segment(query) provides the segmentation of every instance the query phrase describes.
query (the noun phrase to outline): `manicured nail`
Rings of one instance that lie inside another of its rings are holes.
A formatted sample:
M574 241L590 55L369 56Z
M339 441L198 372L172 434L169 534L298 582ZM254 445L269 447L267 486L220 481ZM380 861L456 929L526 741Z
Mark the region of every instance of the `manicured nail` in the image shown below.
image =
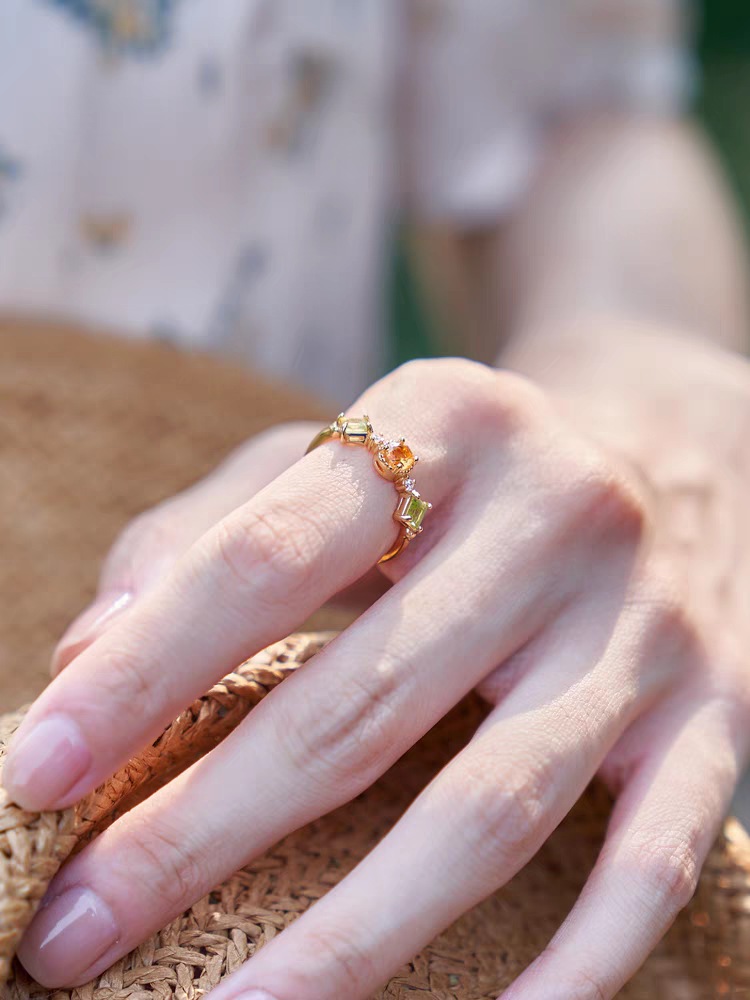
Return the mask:
M131 605L134 597L133 592L110 593L101 596L75 619L68 628L59 642L52 657L50 672L54 677L88 646L109 625L110 621Z
M115 944L120 934L110 908L89 888L76 887L67 890L40 909L25 934L18 950L18 957L31 976L47 988L75 984L85 972Z
M30 727L29 731L12 743L2 773L2 783L11 798L23 808L34 811L56 808L63 797L82 778L92 761L92 757L76 724L67 717L58 715L45 718Z
M277 1000L264 990L253 990L248 993L241 993L235 996L232 1000Z

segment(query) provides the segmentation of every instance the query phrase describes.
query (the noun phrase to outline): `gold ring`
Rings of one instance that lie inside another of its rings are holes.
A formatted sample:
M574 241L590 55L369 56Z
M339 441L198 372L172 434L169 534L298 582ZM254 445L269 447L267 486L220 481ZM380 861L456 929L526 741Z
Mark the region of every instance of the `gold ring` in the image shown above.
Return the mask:
M392 547L377 562L386 562L400 553L413 538L423 530L422 522L427 511L432 508L432 504L422 499L410 474L418 460L403 439L395 440L386 439L374 432L368 416L346 417L341 412L336 419L316 434L307 449L306 454L326 441L336 439L348 444L363 446L373 454L375 468L382 477L394 484L399 498L392 518L399 524L399 534Z

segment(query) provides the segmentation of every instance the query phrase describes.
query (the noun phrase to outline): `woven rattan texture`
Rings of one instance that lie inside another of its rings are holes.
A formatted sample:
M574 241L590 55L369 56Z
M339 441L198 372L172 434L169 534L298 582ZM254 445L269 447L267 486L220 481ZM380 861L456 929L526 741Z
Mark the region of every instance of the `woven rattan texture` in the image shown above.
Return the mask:
M153 784L162 784L214 746L242 720L253 706L285 677L324 645L331 632L292 637L261 652L225 678L179 716L154 745L149 747L104 785L70 809L57 813L29 814L9 802L4 792L0 789L0 827L3 837L2 897L0 901L0 980L7 978L16 944L57 868L69 854L117 816L149 793ZM16 727L23 713L18 711L0 719L0 763L4 755L7 738Z
M196 479L249 434L287 417L329 418L329 409L216 362L180 354L166 346L123 343L57 328L0 323L0 523L4 526L0 566L0 683L7 710L32 697L45 682L48 652L62 628L92 594L98 565L116 533L132 515ZM423 785L469 738L482 714L480 702L472 698L461 705L369 791L345 807L293 835L233 877L92 984L72 992L58 991L54 1000L196 1000L342 878L389 829ZM253 658L183 713L156 745L73 811L30 815L0 801L0 969L6 963L45 888L64 858L141 797L221 739L268 690L318 648L326 636L296 636ZM492 1000L545 945L576 898L602 840L610 804L602 789L591 789L541 852L508 886L459 920L378 993L378 1000ZM730 822L707 864L696 898L623 996L635 1000L747 1000L750 996L750 847L743 831ZM11 999L47 994L15 966L4 990ZM0 718L0 757L19 716Z
M293 835L234 876L94 982L82 988L54 993L54 1000L154 1000L192 1000L201 996L341 879L390 828L415 795L472 734L484 711L477 699L468 699L370 790L345 807ZM172 774L214 745L275 685L323 646L330 634L292 636L247 662L182 714L153 747L76 808L57 813L28 814L4 800L0 806L0 971L8 975L8 960L23 929L54 872L75 846L112 820L150 786ZM493 1000L543 947L577 896L600 847L610 803L601 788L592 788L539 854L504 890L496 893L453 925L377 994L378 1000ZM638 1000L702 1000L746 997L750 985L750 843L742 830L731 822L713 851L694 901L622 996ZM14 1000L47 995L16 966L5 991ZM1 749L18 720L19 714L5 718Z

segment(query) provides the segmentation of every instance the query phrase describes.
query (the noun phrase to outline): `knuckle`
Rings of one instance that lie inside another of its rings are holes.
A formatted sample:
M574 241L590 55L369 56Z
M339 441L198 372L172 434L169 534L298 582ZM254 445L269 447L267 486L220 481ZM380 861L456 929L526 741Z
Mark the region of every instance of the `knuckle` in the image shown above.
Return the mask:
M96 692L96 703L101 711L101 705L107 705L112 712L138 718L151 717L156 700L155 684L159 672L150 670L145 660L124 647L111 647L101 652L100 667L97 673Z
M512 782L510 778L498 779L499 774L511 775L511 770L493 759L493 755L478 755L461 763L456 769L452 786L458 801L462 801L462 824L464 835L471 840L471 849L482 862L493 868L520 854L526 855L532 851L540 835L547 809L545 789L546 781L541 772L532 768Z
M489 380L485 380L483 385L486 395L480 398L480 402L487 402L501 418L517 419L532 416L542 410L547 411L548 407L544 391L537 385L525 376L507 371L493 371Z
M394 388L401 391L404 382L417 391L420 387L433 389L442 385L460 391L460 386L467 380L471 382L481 378L483 372L489 372L485 365L465 358L446 357L442 358L414 359L398 365L383 381L387 384L392 384Z
M694 839L686 838L669 842L656 838L650 842L645 839L636 847L631 849L633 853L632 864L640 883L658 902L671 918L690 901L697 887L700 867Z
M346 929L341 925L333 926L329 925L310 929L304 934L302 946L307 962L303 961L302 966L325 969L326 979L329 983L335 984L335 995L340 996L358 995L366 984L376 982L382 978L382 971L377 968L372 958L357 940L358 932L354 927Z
M700 626L690 608L682 585L675 575L663 568L657 570L652 568L641 582L628 604L635 608L641 619L640 634L644 655L672 661L679 660L682 672L697 666L702 659L702 643Z
M569 1000L610 1000L611 994L606 992L603 985L593 976L589 974L584 970L579 970L570 980L565 982L564 989L559 994Z
M387 390L402 394L407 382L409 392L443 400L454 418L471 419L483 438L500 433L505 437L513 430L525 425L530 417L537 412L544 398L543 392L529 380L518 374L494 369L484 364L464 358L445 358L413 360L402 364L387 376L384 383Z
M649 513L642 497L626 477L604 460L593 460L582 458L573 479L571 490L571 509L575 523L583 523L588 531L598 537L603 534L613 541L635 547L640 546L649 529Z
M128 839L129 845L120 855L119 862L129 880L136 878L139 885L145 886L162 908L165 904L169 910L179 909L191 903L202 888L202 874L192 851L190 838L186 836L184 830L172 830L162 821L138 824Z
M340 687L333 705L327 692L311 693L306 690L304 699L287 699L283 706L279 703L278 737L291 768L306 774L338 796L349 797L368 785L382 772L385 750L395 745L398 738L398 721L397 693L400 682L393 666L382 661L356 677L349 675Z
M542 390L522 376L508 372L488 371L484 369L481 375L465 382L462 400L466 419L470 419L480 432L480 438L500 439L504 444L513 435L532 426L546 410L547 406Z
M226 519L216 527L213 539L214 551L210 554L231 579L238 583L241 589L264 590L276 583L288 588L304 584L314 566L321 547L321 531L312 518L307 518L288 505L278 504L274 510L243 511L241 515Z

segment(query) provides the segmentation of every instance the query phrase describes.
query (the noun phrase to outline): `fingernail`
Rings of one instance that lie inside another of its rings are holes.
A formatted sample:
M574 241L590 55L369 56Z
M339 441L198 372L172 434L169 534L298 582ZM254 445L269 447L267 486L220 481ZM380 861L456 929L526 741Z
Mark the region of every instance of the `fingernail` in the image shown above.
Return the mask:
M110 624L110 620L129 607L133 600L135 594L128 592L110 593L99 598L78 616L70 625L59 642L52 657L50 671L53 677L63 669L81 652Z
M28 732L22 735L16 745L12 744L2 772L2 783L11 798L23 808L34 811L56 808L60 800L83 776L91 763L92 757L76 724L66 716L50 716L31 726Z
M232 1000L277 1000L267 992L262 990L253 990L248 993L241 993L235 996Z
M26 932L18 949L18 957L31 976L47 988L73 984L118 940L119 931L110 908L91 889L76 887L67 890L40 909Z

